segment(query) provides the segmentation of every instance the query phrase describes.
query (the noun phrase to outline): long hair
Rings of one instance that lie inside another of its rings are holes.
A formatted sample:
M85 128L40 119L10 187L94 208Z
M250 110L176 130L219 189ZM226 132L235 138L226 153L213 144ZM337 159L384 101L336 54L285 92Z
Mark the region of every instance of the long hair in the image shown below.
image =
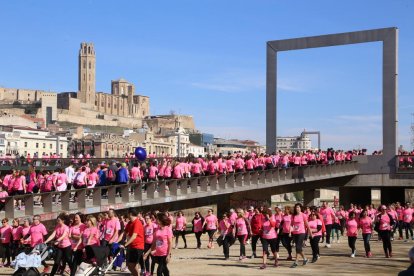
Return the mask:
M293 210L293 216L299 215L298 214L298 213L296 209L297 209L297 206L299 206L302 212L303 208L302 204L298 203L296 203Z

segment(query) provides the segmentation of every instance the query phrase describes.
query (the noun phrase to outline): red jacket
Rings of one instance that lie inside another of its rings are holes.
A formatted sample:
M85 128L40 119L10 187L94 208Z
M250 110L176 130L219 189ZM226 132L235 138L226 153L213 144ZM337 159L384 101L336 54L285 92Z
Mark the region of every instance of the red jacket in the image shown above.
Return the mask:
M250 223L251 225L252 235L261 235L262 227L262 222L264 218L265 217L261 214L254 214L252 218Z

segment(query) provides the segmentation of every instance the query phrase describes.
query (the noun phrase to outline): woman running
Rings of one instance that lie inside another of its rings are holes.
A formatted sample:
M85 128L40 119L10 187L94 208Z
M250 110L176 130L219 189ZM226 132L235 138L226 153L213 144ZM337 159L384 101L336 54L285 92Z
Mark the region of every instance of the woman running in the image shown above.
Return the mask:
M354 258L356 253L356 248L355 246L358 234L358 223L355 218L355 213L350 211L348 219L346 222L346 228L348 239L348 244L351 249L351 258Z
M55 229L49 237L44 243L47 243L55 239L55 245L57 246L57 250L56 255L54 259L54 264L50 275L53 276L55 275L60 265L62 258L68 264L71 271L70 276L74 276L75 274L74 268L72 260L72 252L71 243L69 237L70 229L65 223L68 219L67 215L62 213L57 218L57 224Z
M306 265L308 261L303 252L303 244L306 234L307 230L310 235L306 214L302 213L302 206L300 203L296 203L294 207L294 211L292 217L292 237L296 247L296 257L294 262L291 266L291 268L295 268L298 264L297 263L300 255L302 257L303 261L303 265Z
M259 269L265 269L266 267L268 247L270 246L271 252L273 253L274 259L274 267L278 267L277 248L277 233L275 229L276 223L272 215L272 211L268 209L263 211L262 228L262 233L261 238L262 236L263 256L263 261L262 265Z
M313 257L311 261L311 263L315 263L319 258L320 253L319 252L319 242L322 236L322 222L318 217L318 213L317 215L316 211L311 211L309 218L309 222L308 223L310 231L310 243L312 251L312 255Z
M80 213L76 213L73 218L73 222L71 226L70 225L70 230L69 235L73 251L73 262L74 268L72 269L76 270L76 267L80 265L82 262L83 249L84 249L83 243L78 242L82 239L82 234L85 230L86 229L86 225L82 223L81 215L82 216L84 216Z
M281 224L282 232L281 238L282 244L286 249L288 253L287 261L288 260L292 260L292 249L291 240L292 242L291 233L291 224L292 218L291 207L289 206L285 206L285 211L283 217L282 215L282 220Z
M370 239L371 239L373 223L371 218L368 215L366 210L365 210L361 212L361 217L359 221L359 226L362 230L362 234L364 243L364 246L367 259L368 258L372 257L372 255L370 247Z
M187 224L185 216L184 216L182 211L178 211L180 212L177 212L174 229L175 243L174 249L177 249L178 245L178 241L180 236L181 236L184 242L184 248L187 248L187 243L185 235L186 233L186 224Z
M154 261L158 264L157 272L157 276L170 276L169 271L167 265L171 257L172 241L173 234L169 226L171 222L167 215L164 213L157 213L157 223L159 226L154 234L154 238L151 249L146 252L144 256L145 261L151 253L154 257Z
M394 222L391 216L387 214L387 209L385 205L382 205L380 214L377 215L376 222L378 225L378 234L381 239L383 243L383 247L386 259L392 257L391 233L391 226Z
M238 209L237 214L238 212L238 217L236 220L236 225L235 223L236 229L236 236L239 241L240 245L240 253L239 260L243 260L247 258L246 257L245 245L248 239L249 233L251 233L250 223L248 221L244 216L244 212L242 209Z
M218 225L218 221L217 217L213 214L213 210L209 208L207 216L205 218L203 225L203 230L205 226L205 228L207 232L209 237L208 248L212 249L214 248L213 243L215 233L217 230Z
M193 229L192 229L195 234L197 242L197 249L201 249L201 236L203 233L203 227L204 219L201 214L201 213L197 211L194 216L193 220L192 221Z
M233 229L230 218L229 219L226 213L222 215L222 219L219 223L219 227L220 235L219 239L222 239L223 251L223 255L224 253L225 260L229 260L229 249L234 236L233 235Z

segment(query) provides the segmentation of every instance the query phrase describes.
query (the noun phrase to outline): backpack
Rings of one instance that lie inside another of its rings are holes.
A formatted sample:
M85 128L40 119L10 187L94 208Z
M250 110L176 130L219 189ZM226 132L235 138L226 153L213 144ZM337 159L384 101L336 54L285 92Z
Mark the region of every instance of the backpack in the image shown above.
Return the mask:
M108 179L111 181L114 181L115 180L115 176L112 169L108 169L107 174L108 175L107 178Z

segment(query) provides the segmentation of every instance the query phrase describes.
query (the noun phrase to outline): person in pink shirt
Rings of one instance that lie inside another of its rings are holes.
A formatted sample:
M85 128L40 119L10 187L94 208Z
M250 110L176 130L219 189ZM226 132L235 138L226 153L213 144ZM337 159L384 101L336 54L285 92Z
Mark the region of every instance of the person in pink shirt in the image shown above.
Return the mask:
M287 261L288 260L292 260L292 247L291 243L292 239L291 236L291 222L292 216L291 207L289 206L285 206L284 210L284 214L282 215L282 219L280 227L281 227L281 240L282 244L286 249L288 253Z
M219 227L220 235L218 239L217 240L218 244L223 246L223 250L224 258L225 260L229 260L229 249L232 244L233 238L234 237L233 232L233 226L230 221L227 214L225 212L222 216L222 218L219 223Z
M372 233L373 224L373 220L368 216L368 213L365 209L361 214L361 216L359 222L359 227L361 228L366 256L368 258L372 257L372 255L370 247L370 241Z
M29 240L25 240L24 237L28 235L30 228L30 220L29 218L25 218L23 222L22 233L21 245L26 249L26 248L30 248L30 242Z
M411 223L413 216L414 211L411 207L411 203L407 202L403 211L403 228L405 231L406 238L405 242L409 242L408 241L410 238L414 240L412 226L411 228Z
M191 168L191 173L193 177L199 177L202 173L202 167L198 159L194 159L194 161Z
M171 163L172 162L168 161L166 167L164 171L164 179L171 179L172 175L172 168Z
M165 159L163 160L162 161L160 165L158 165L158 179L164 179L164 174L166 166L166 164Z
M141 181L139 165L136 161L131 169L130 176L130 181L133 183L137 183Z
M386 259L392 257L391 233L391 228L394 223L394 222L391 216L387 213L387 209L385 205L382 205L380 208L381 212L377 215L375 223L377 224L376 229L378 229L378 234L381 239L383 243L383 247Z
M84 248L83 244L79 242L82 238L82 234L86 228L86 225L82 223L81 215L82 216L84 216L80 213L76 213L73 218L73 222L70 228L69 236L73 252L73 264L74 266L78 266L80 265L82 261L83 249Z
M149 168L149 181L156 181L157 179L158 168L156 167L154 163L151 163L151 164Z
M244 170L244 168L245 164L243 160L240 156L241 155L237 155L237 157L235 161L235 165L234 163L236 173L243 172Z
M203 227L204 230L204 226L208 234L209 238L209 242L207 247L211 249L214 248L213 243L214 237L218 227L218 221L217 217L213 214L213 210L209 208L207 216L204 218Z
M54 260L54 264L50 275L53 276L55 275L60 265L62 260L68 264L71 272L70 275L74 276L76 269L72 261L72 249L71 242L69 237L70 231L69 227L64 223L68 221L68 216L63 213L58 216L57 220L57 224L54 230L45 242L46 243L51 242L49 241L55 240L54 245L55 243L57 251Z
M120 229L121 229L119 220L115 215L115 213L113 209L109 209L108 214L108 218L105 222L104 233L104 238L102 241L101 245L106 246L112 246L112 244L118 240L118 236Z
M255 163L251 157L248 157L248 161L247 159L245 163L246 169L246 171L254 171L254 169Z
M249 221L245 218L243 209L239 209L237 210L238 218L236 219L235 228L235 235L239 241L240 245L240 249L239 260L243 260L246 259L246 254L245 245L248 239L249 235L250 232L251 234L251 229Z
M194 217L192 221L193 228L192 230L194 233L196 237L197 243L197 249L201 249L201 237L203 233L203 227L204 219L201 214L201 213L197 211L194 216Z
M144 238L144 253L151 249L154 237L154 233L155 233L157 228L157 224L153 221L150 214L146 214L148 215L145 215ZM151 254L145 260L145 269L147 274L153 275L155 266L155 263Z
M300 255L303 260L303 265L306 265L308 261L303 252L303 245L306 235L307 231L310 237L311 235L308 225L308 220L306 216L302 211L302 205L298 202L294 207L294 212L293 212L291 225L292 229L291 234L292 232L292 237L294 241L296 249L296 257L294 262L291 266L291 268L295 268L299 264L297 264Z
M179 179L183 178L182 173L182 168L180 162L176 161L173 166L173 178L175 179Z
M12 233L11 252L12 259L13 261L18 254L18 250L20 246L20 242L22 238L22 231L23 227L19 225L19 219L15 218L12 223Z
M333 225L333 221L335 220L335 213L331 207L330 208L325 200L322 204L322 206L319 212L322 215L326 230L326 243L325 247L330 248L331 246L330 240L331 238L331 233Z
M0 245L3 252L2 261L0 264L0 267L6 266L10 266L10 257L11 259L10 245L12 241L12 228L9 224L9 222L8 218L4 218L3 220L2 218L2 225L0 229ZM7 260L7 264L5 264L6 259Z
M261 269L265 269L266 267L268 248L270 246L271 251L274 256L274 267L278 267L277 248L277 233L275 229L276 223L272 215L272 211L269 209L265 210L263 210L262 215L263 213L262 220L262 233L261 238L262 236L263 258L262 257L263 262L260 268Z
M5 198L9 196L7 191L3 190L3 186L0 185L0 211L2 211L4 209L5 205Z
M33 249L36 245L44 243L44 236L48 234L46 228L40 221L40 216L36 215L33 218L33 222L27 234L23 236L23 239L27 240L30 236L30 247Z
M234 166L235 162L234 161L234 157L230 156L229 156L225 162L226 162L226 167L227 167L226 169L229 174L232 173L234 173Z
M178 211L176 216L175 223L173 230L174 235L175 239L175 244L174 249L177 249L178 245L178 241L180 236L181 236L184 242L184 248L187 248L187 243L185 235L186 233L186 226L187 222L185 217L181 211Z
M346 227L348 239L348 244L351 249L351 258L354 258L356 253L356 248L355 246L358 234L358 223L355 218L355 214L354 212L350 212L349 215L348 219L346 222Z
M158 264L157 275L169 275L169 271L167 265L171 258L172 240L173 234L169 226L171 222L166 214L161 212L157 214L157 223L159 226L156 231L154 235L154 239L150 250L147 251L144 255L144 260L146 260L151 253L154 258L154 262Z
M318 215L316 211L311 211L310 216L309 214L309 219L308 223L310 234L309 239L310 237L310 241L312 252L312 258L311 263L315 263L318 259L320 254L319 249L319 242L321 238L322 234L322 222L318 217Z

